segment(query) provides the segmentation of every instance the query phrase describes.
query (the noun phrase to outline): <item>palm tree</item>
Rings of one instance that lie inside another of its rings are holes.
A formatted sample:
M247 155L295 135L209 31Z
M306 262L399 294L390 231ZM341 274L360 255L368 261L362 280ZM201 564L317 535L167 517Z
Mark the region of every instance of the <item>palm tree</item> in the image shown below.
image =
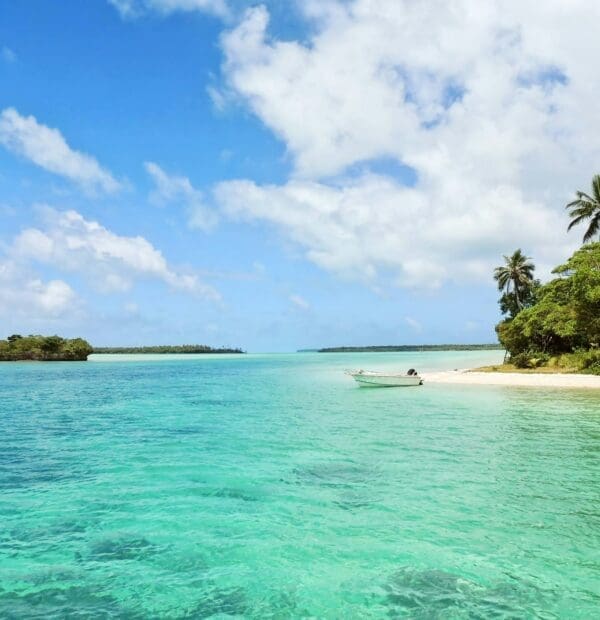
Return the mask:
M577 198L565 207L570 210L569 215L572 219L568 227L568 230L585 220L589 220L589 224L582 241L586 243L591 240L594 236L600 232L600 175L594 175L592 182L592 196L589 195L584 192L578 191L576 193Z
M517 307L520 311L523 307L523 301L526 297L528 292L533 285L533 274L535 267L530 258L524 255L521 249L517 249L511 256L504 255L505 265L497 267L494 272L494 278L497 282L499 291L505 291L507 295L513 293Z

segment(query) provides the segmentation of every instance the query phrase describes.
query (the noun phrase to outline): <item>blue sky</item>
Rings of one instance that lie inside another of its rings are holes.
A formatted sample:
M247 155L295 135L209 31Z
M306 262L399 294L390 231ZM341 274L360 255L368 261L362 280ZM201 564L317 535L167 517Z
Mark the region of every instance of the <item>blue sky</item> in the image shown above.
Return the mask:
M96 345L185 343L240 346L251 351L278 351L333 345L493 341L498 312L491 269L501 256L520 246L537 261L541 276L568 254L576 240L565 233L562 206L573 190L588 183L598 159L598 145L583 136L598 119L594 96L571 33L550 10L543 27L565 38L562 48L547 50L528 2L516 4L500 15L460 1L454 18L426 2L420 8L404 2L274 2L258 5L220 0L98 0L51 2L0 2L0 317L5 333L49 332L84 336ZM419 35L422 20L430 21L429 37Z

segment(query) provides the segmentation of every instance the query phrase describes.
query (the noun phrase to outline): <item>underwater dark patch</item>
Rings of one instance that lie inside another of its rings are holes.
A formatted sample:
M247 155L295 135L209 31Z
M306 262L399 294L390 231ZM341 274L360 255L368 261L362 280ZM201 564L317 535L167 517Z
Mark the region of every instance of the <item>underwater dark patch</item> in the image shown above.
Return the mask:
M228 499L240 500L246 502L255 502L260 501L258 497L240 489L225 487L226 488L200 489L200 495L207 497L214 497Z
M57 566L42 570L37 571L26 576L23 580L35 586L42 586L42 585L58 587L57 584L76 581L83 578L83 574L66 567Z
M376 500L373 496L366 493L350 493L346 492L341 494L339 499L333 501L333 503L337 506L345 510L355 510L372 506Z
M53 455L48 451L41 450L28 447L13 447L5 448L0 445L0 490L6 490L84 478L86 473L83 467L58 456Z
M189 405L195 406L195 407L199 406L216 407L221 406L226 404L226 400L216 399L200 399L196 398L194 399L186 399L184 402Z
M223 588L214 586L207 589L199 601L190 609L178 618L182 620L199 620L210 617L223 615L238 616L244 616L248 609L248 605L245 593L243 589L238 587L228 588Z
M389 616L394 617L408 617L418 619L442 619L459 615L474 620L484 620L490 618L515 619L535 616L537 612L548 608L548 596L555 594L543 591L531 584L518 581L501 583L491 587L484 586L454 574L434 569L423 570L407 567L395 573L385 585L387 605L390 609Z
M3 446L0 450L0 467L5 467L14 466L27 461L28 455L31 451L31 449L25 447L9 446Z
M87 529L86 525L80 521L67 521L65 522L59 523L52 525L48 528L49 533L53 535L70 535L68 534L76 535L85 533Z
M304 618L311 617L309 610L299 607L295 594L291 591L274 591L263 599L255 604L249 612L250 617L272 620L282 620L290 618Z
M157 547L143 537L134 537L120 536L118 537L105 539L94 543L91 546L89 554L85 556L85 560L96 561L107 561L138 560L153 554L157 552Z
M3 620L44 619L82 618L103 620L117 618L127 620L134 620L141 619L142 615L123 608L116 599L110 596L98 593L94 588L83 586L74 586L62 588L56 586L30 592L19 593L0 590L0 616Z
M191 551L188 545L185 550L170 549L159 555L152 561L154 566L159 566L164 568L171 572L180 573L189 573L194 576L202 575L212 567L210 563L202 553Z
M311 466L294 468L293 472L298 482L308 484L316 484L321 486L334 487L350 487L368 483L374 479L375 475L374 470L361 465L342 463L324 463Z
M208 433L207 429L203 426L192 426L188 427L185 427L169 429L165 430L165 435L184 436L203 435Z
M429 617L434 618L464 606L466 602L473 598L475 592L483 589L476 584L451 573L434 569L430 570L421 570L410 568L403 568L393 575L385 586L387 593L386 599L388 604L394 612L403 612L420 613L415 617L424 618Z
M544 617L542 611L552 607L551 602L557 599L559 593L551 589L542 589L529 582L516 579L512 581L505 581L486 589L482 596L476 601L476 609L481 618L503 618Z
M62 547L67 542L75 540L80 540L84 537L87 530L84 524L77 521L68 521L61 523L49 524L48 526L31 528L23 526L13 528L0 534L0 551L10 555L15 555L27 548L34 548L42 545L45 549Z
M239 405L243 404L244 401L239 400L221 399L217 399L205 398L201 399L197 398L190 398L183 401L187 405L191 405L195 407L202 407L213 408L217 407L224 408L230 408Z
M68 467L62 467L57 463L40 466L30 466L19 468L0 468L0 489L7 490L30 486L52 483L62 482L73 478L73 474L70 472Z

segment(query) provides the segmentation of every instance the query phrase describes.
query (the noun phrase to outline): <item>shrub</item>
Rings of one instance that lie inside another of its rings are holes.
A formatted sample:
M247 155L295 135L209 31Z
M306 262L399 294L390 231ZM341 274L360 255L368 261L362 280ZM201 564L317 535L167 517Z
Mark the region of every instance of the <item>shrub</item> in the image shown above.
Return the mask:
M525 369L529 368L530 369L538 368L547 365L550 359L551 359L549 355L537 352L524 352L511 356L510 361L513 364L518 368Z
M529 362L531 368L538 368L547 365L551 357L547 354L541 353L536 353L534 357L530 357Z
M515 367L524 369L526 368L530 368L530 357L528 353L521 353L511 356L510 361Z
M596 374L600 375L600 350L594 350L584 353L581 357L580 368L591 374Z

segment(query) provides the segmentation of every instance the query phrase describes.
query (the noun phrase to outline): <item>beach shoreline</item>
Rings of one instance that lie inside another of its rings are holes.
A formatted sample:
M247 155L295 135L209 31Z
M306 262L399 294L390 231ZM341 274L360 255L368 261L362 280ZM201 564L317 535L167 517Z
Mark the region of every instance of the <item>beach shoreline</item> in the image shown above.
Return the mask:
M579 374L549 373L522 373L480 372L468 369L461 369L450 371L438 371L421 373L426 383L463 385L486 385L518 387L578 388L591 389L600 389L600 376Z

